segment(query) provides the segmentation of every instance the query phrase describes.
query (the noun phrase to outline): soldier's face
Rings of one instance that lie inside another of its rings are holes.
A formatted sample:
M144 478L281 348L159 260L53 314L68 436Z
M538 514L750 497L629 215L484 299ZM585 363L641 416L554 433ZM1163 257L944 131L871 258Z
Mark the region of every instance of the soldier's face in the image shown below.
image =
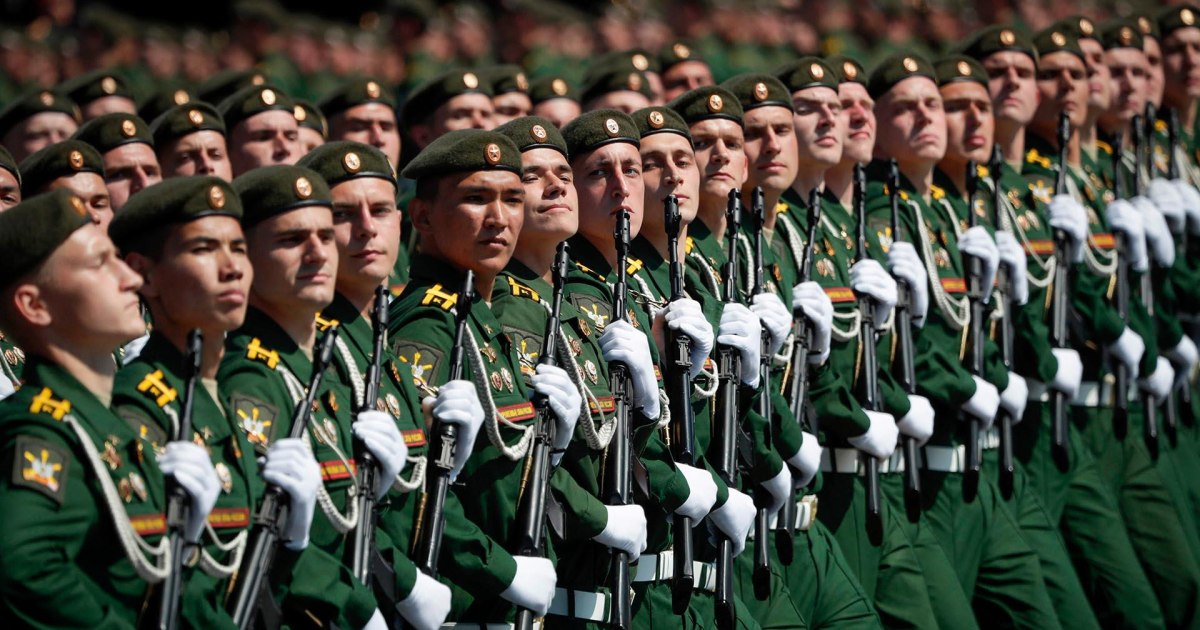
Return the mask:
M225 332L236 329L244 320L253 278L253 271L248 257L246 241L238 219L225 216L206 216L177 226L168 231L159 260L155 261L135 253L129 254L128 263L145 278L141 292L152 306L155 323L166 320L176 330L188 330L198 327L206 331Z
M4 136L2 144L8 149L18 163L39 150L67 139L78 129L78 125L74 119L67 114L59 112L43 112L34 115L19 123Z
M844 148L845 131L843 125L841 100L838 91L823 87L815 87L794 92L792 99L796 112L792 117L796 139L799 163L808 171L823 170L833 166L841 161ZM747 148L752 144L749 122L751 112L747 112ZM754 161L752 157L749 178L754 179ZM783 187L790 187L792 182L788 181Z
M551 121L554 125L560 129L580 115L581 107L576 101L566 98L555 98L533 105L532 115L544 117Z
M1178 104L1200 98L1200 28L1189 27L1175 30L1164 38L1163 55L1164 68L1166 76L1169 80L1165 80L1165 91L1169 101Z
M1112 76L1105 60L1103 47L1097 40L1090 38L1080 40L1080 45L1084 52L1088 78L1088 105L1090 113L1098 114L1109 109L1111 105L1113 85Z
M906 163L930 165L935 164L946 154L946 124L942 98L935 83L926 77L917 76L906 79L898 83L882 96L875 110L879 125L876 153L884 157L895 157L903 167Z
M298 126L291 111L273 110L254 115L236 125L230 135L230 158L233 174L240 175L258 167L277 164L292 164L301 157L298 139Z
M103 179L98 174L90 172L81 172L69 177L61 177L53 181L48 187L47 191L51 191L61 188L69 189L82 199L87 210L100 227L106 229L113 217L114 213L109 192Z
M253 302L271 313L289 311L310 312L315 313L332 302L339 261L331 209L323 206L311 206L297 209L266 219L247 230L248 255L253 267L254 279L251 290Z
M1143 113L1147 101L1148 79L1146 57L1142 51L1131 48L1119 48L1106 51L1106 59L1112 78L1115 96L1108 113L1101 119L1126 123L1135 115Z
M395 204L396 187L386 180L374 177L347 180L332 188L333 218L339 261L337 276L338 289L348 293L352 291L357 295L368 294L388 277L394 267L398 252L401 228L401 215Z
M559 242L574 235L579 230L579 200L574 184L574 174L570 164L563 154L552 148L535 148L522 153L522 184L525 190L524 221L519 236L519 248L535 247L540 251L547 251L557 246Z
M210 175L219 177L228 182L232 181L232 169L228 154L224 135L214 130L202 130L182 137L169 144L159 152L158 156L162 170L166 177L200 175Z
M676 195L682 224L686 225L694 219L698 210L700 174L692 147L686 138L679 134L667 132L644 137L641 141L640 153L642 158L644 187L643 204L646 210L642 225L642 231L648 234L661 234L665 228L665 217L662 204L670 194Z
M114 212L120 210L132 195L149 186L162 181L162 176L157 159L153 150L149 145L141 143L130 143L111 150L104 154L106 183Z
M1059 115L1063 112L1067 113L1071 127L1077 129L1084 125L1088 114L1087 109L1088 96L1086 68L1082 59L1070 52L1055 52L1042 57L1037 74L1037 85L1040 99L1033 122L1042 130L1052 130L1056 128Z
M1039 93L1037 81L1037 68L1032 58L1024 53L1013 51L1003 51L987 56L981 63L989 75L989 92L992 99L993 109L997 122L1019 127L1023 127L1033 120L1039 101Z
M1165 81L1162 49L1158 41L1151 37L1147 37L1144 42L1144 51L1147 62L1147 99L1157 107L1161 108Z
M615 223L619 210L626 210L629 214L631 239L639 233L644 217L644 191L643 168L639 149L631 144L621 142L603 146L572 161L575 177L575 185L579 200L580 216L579 232L591 242L599 244L612 243Z
M463 129L479 129L490 130L496 127L494 107L491 98L483 94L472 93L455 96L439 107L435 112L433 123L434 136L428 139L428 143L449 131Z
M744 112L744 150L747 160L747 178L742 188L762 186L765 192L781 192L789 187L794 180L800 164L798 142L812 139L798 136L800 132L791 112L782 107L766 106ZM837 97L831 90L827 90L832 96ZM840 131L837 140L840 147Z
M298 128L298 140L302 154L306 154L316 148L324 144L325 140L319 132L310 128L302 126Z
M0 212L12 207L21 202L22 198L19 184L12 172L6 169L0 168Z
M663 93L663 100L669 101L686 92L701 87L715 85L715 81L707 63L699 61L685 61L674 65L662 73Z
M84 105L81 109L82 114L85 121L110 113L126 113L136 115L137 111L136 105L133 100L123 96L114 96L105 96L94 100Z
M510 260L523 224L525 193L519 175L508 171L477 171L472 173L448 175L439 179L436 199L427 201L416 197L410 207L414 225L420 233L422 251L446 261L459 270L469 269L482 276L495 277Z
M628 114L651 105L650 99L640 92L629 90L621 90L603 94L587 103L588 112L599 109L615 109Z
M383 103L365 103L348 109L344 112L334 116L329 121L331 138L337 140L347 140L370 145L379 149L394 164L399 164L401 141L394 110ZM319 137L319 133L314 130L308 130Z
M494 96L493 102L495 126L500 126L514 119L529 115L533 105L528 95L522 92L510 92Z
M993 141L994 124L991 108L991 99L986 88L974 82L961 81L944 85L941 90L944 103L947 128L947 158L955 157L957 162L974 160L982 164L988 162Z
M841 127L844 133L842 161L849 160L855 163L866 163L871 160L876 139L876 121L874 111L875 102L862 84L846 82L839 85L838 94L841 107Z
M740 190L747 177L747 160L745 152L745 141L742 126L735 121L724 119L707 119L691 125L690 130L693 140L693 146L701 176L701 197L724 203L730 190Z

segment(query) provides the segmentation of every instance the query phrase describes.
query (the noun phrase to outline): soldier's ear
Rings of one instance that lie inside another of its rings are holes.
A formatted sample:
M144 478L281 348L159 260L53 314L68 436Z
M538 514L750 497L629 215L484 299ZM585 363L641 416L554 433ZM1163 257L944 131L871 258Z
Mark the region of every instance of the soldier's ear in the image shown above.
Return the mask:
M408 210L413 225L419 232L427 232L431 230L431 225L429 219L430 205L418 196L413 198L409 203Z
M43 328L49 326L53 320L48 304L45 300L40 287L32 282L24 282L15 286L10 295L11 302L7 305L16 316L14 324L19 327L31 326L37 328Z
M148 257L136 252L130 252L124 257L124 261L136 272L143 278L143 284L138 292L145 297L158 297L159 293L156 285L154 281L155 276L154 272L155 268L154 262Z

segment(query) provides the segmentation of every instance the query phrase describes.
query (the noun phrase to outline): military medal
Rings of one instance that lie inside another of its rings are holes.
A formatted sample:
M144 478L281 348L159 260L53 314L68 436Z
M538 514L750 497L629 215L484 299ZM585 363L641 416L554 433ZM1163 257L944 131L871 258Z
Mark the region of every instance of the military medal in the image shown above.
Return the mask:
M324 418L322 423L326 436L327 443L331 446L336 446L338 439L338 437L335 424L328 418Z
M480 351L489 359L490 362L494 362L497 360L498 356L497 352L489 344L485 344Z
M101 458L111 470L116 470L121 466L122 460L115 446L119 441L117 437L110 435L104 443L103 453L101 454Z
M381 397L376 399L376 410L382 412L386 412L387 410L386 404L383 398Z
M220 482L222 490L226 494L230 493L233 487L233 480L232 475L228 468L224 462L218 462L214 467L217 476Z
M388 410L394 417L399 418L401 411L400 405L395 395L389 392L385 395L383 399L386 400L386 405Z
M591 336L591 330L586 320L584 319L579 319L578 321L581 332L583 336Z
M119 480L117 485L119 494L122 500L126 503L130 503L132 499L132 489L130 481L126 477Z
M950 259L948 254L945 249L939 248L934 256L937 268L949 268L950 264Z
M598 370L596 365L589 359L584 361L584 371L588 379L595 385L598 381Z
M492 372L490 376L491 385L498 391L503 390L503 383L501 375L497 372Z
M512 373L506 368L501 368L501 375L505 385L509 392L514 392L514 382Z
M202 447L206 446L205 442L205 438L198 432L193 432L193 437L192 441L197 445Z
M339 409L339 405L337 401L335 392L331 390L327 395L327 401L330 408L335 414Z
M832 262L827 258L823 258L816 263L818 274L824 277L834 277L834 270Z
M146 501L148 494L145 482L141 476L136 472L132 472L128 478L128 482L133 494L137 496L140 501Z
M570 346L572 354L577 356L581 354L582 350L582 345L580 339L570 339Z

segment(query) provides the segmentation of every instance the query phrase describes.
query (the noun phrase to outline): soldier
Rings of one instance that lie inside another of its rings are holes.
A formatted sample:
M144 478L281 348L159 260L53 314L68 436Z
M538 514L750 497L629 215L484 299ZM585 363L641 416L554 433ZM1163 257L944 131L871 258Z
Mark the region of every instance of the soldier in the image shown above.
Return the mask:
M320 111L327 117L329 124L328 136L330 140L344 140L364 143L379 149L393 165L400 163L401 141L396 119L396 106L393 89L375 79L359 79L348 82L321 100L318 105Z
M16 205L21 202L21 179L17 164L10 153L0 146L0 212Z
M122 113L100 115L83 124L72 138L89 143L101 154L104 161L105 182L109 192L114 213L120 210L131 196L141 190L162 180L162 175L154 150L151 132L143 120L134 115Z
M245 70L223 70L212 74L196 87L193 100L217 104L223 102L226 98L243 89L255 86L260 86L267 83L267 75L256 69L249 69Z
M21 162L20 169L22 176L22 196L26 198L61 188L68 188L83 200L88 211L105 229L113 216L110 197L104 182L104 172L103 159L96 150L86 143L76 140L65 140L38 151Z
M306 154L326 142L329 131L327 121L323 113L309 101L297 99L295 106L294 113L298 126L298 138L301 154Z
M415 88L410 94L401 111L401 121L403 132L413 140L410 150L414 155L446 132L459 129L493 129L495 125L491 86L474 70L455 69L443 73Z
M529 115L532 109L532 102L528 93L529 83L520 66L510 64L494 67L483 72L492 85L494 117L494 122L498 126L517 118Z
M99 223L89 215L81 199L64 189L29 199L0 216L5 255L0 277L4 279L0 326L31 354L23 389L0 404L0 451L11 473L0 482L0 502L12 527L4 538L0 593L9 616L31 627L75 627L100 624L133 625L146 602L148 582L161 582L171 559L165 531L163 475L171 475L189 496L190 516L183 531L186 541L198 541L221 485L205 450L188 439L169 443L160 457L142 457L135 430L108 409L116 366L111 359L111 349L139 335L143 327L136 294L142 279L117 257L117 251Z
M628 63L622 60L611 60L607 62L598 61L588 67L588 75L581 88L580 99L583 112L599 109L615 109L627 114L652 104L654 95L646 74L635 68L629 67Z
M10 395L20 386L25 357L24 352L0 329L0 354L3 358L0 362L0 400ZM19 171L15 162L7 151L0 147L0 213L16 205L21 202L20 178Z
M0 112L0 144L7 148L18 163L42 148L69 138L78 128L81 118L78 106L67 98L48 90L39 90L27 93L12 102Z
M196 175L212 175L231 182L233 177L226 141L226 127L219 113L209 104L197 101L170 109L152 123L151 128L157 158L165 177Z
M561 128L579 116L581 109L577 93L565 78L558 76L546 76L531 81L528 93L532 104L531 113L535 116L543 117L551 121L556 127Z
M242 89L219 103L218 110L227 129L229 154L233 175L237 177L261 166L277 164L293 164L300 156L297 122L294 113L294 103L291 98L273 87L264 84Z
M86 122L105 114L122 113L136 115L137 109L132 91L121 76L110 70L96 70L68 79L61 84L59 92L79 106L82 114L82 121Z
M199 100L191 89L181 84L162 88L140 105L138 109L138 116L152 125L157 118L171 109L180 105L197 102Z
M691 47L680 40L664 47L659 55L659 59L663 88L663 100L669 101L690 90L716 84L707 62Z

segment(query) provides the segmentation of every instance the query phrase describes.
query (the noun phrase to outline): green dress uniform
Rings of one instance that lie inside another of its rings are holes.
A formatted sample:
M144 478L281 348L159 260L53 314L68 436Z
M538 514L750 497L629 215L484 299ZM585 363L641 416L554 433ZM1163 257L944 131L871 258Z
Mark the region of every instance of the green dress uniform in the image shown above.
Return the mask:
M22 378L25 362L25 353L14 343L12 339L0 331L0 354L2 358L0 362L0 374L9 380L14 389L19 389L22 383Z

